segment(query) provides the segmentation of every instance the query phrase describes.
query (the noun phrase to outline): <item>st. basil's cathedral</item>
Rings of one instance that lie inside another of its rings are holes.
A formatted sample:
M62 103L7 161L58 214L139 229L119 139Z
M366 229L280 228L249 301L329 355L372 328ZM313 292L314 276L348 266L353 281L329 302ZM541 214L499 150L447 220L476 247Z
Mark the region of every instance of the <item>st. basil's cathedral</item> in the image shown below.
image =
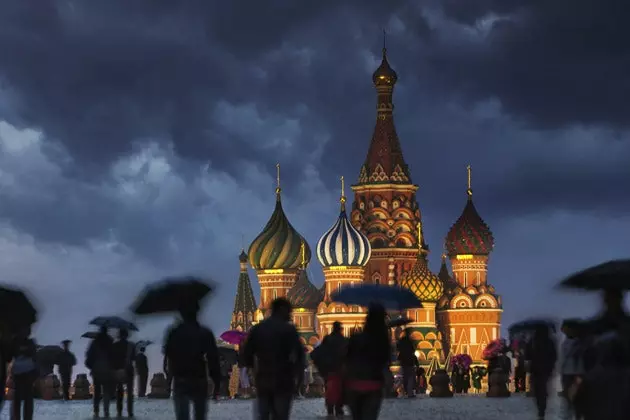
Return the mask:
M365 162L360 169L358 182L350 187L355 195L351 210L347 211L343 177L339 217L318 241L315 252L323 270L325 282L319 289L307 277L307 268L312 259L311 247L289 221L282 205L279 171L275 208L267 224L251 244L247 253L243 251L239 257L241 267L232 319L231 328L245 331L268 315L271 300L285 296L294 306L293 320L307 349L312 349L323 337L331 332L333 322L340 321L347 336L364 322L365 308L331 301L332 293L344 286L365 283L397 285L410 289L422 302L423 307L406 311L420 364L442 363L450 355L465 353L471 355L475 362L481 362L481 353L488 342L499 337L502 309L501 298L487 281L487 264L494 245L494 236L475 208L471 186L471 167L467 167L468 177L467 200L461 215L446 234L441 266L437 274L430 270L428 262L429 248L423 235L422 214L416 199L417 186L412 182L410 172L404 158L393 120L393 92L398 76L388 63L386 52L383 48L382 62L372 76L377 95L377 115L375 127ZM256 303L247 270L248 262L256 272L260 288L260 304ZM450 260L452 275L447 266Z

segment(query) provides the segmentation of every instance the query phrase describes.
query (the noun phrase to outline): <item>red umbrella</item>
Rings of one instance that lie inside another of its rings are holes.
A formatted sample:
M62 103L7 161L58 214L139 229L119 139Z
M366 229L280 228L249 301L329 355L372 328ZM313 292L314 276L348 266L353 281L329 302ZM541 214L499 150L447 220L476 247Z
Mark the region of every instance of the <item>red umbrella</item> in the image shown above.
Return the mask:
M246 337L246 333L236 330L229 330L227 331L226 331L220 335L220 339L230 344L236 345L240 345L245 338Z

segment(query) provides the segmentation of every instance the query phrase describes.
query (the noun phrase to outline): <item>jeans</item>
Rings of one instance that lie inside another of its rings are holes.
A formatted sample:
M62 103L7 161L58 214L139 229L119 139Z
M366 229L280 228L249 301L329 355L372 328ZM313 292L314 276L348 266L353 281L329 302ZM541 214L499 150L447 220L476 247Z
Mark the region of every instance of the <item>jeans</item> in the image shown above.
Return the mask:
M109 416L110 408L110 403L113 396L114 386L110 378L95 376L97 377L93 377L93 386L94 390L93 401L93 410L95 414L98 414L100 409L100 402L103 401L103 411L106 416Z
M382 401L383 392L379 390L380 391L368 391L364 392L356 391L349 391L349 404L352 420L377 420L378 418Z
M405 392L408 397L413 397L415 388L415 380L416 374L414 366L403 366L402 369L403 381Z
M190 404L192 401L194 412L194 420L205 420L207 415L208 399L208 381L204 378L173 378L173 396L176 420L190 420Z
M138 374L138 396L140 397L144 397L146 396L146 392L148 379L148 371L139 371Z
M70 400L70 389L71 375L60 375L63 398L63 399L67 401Z
M36 374L26 373L27 374L16 375L13 377L14 385L14 394L12 404L12 419L17 420L21 419L28 420L33 420L34 402L34 390L33 390Z
M123 409L123 401L125 394L126 389L127 409L128 416L133 416L134 392L134 376L130 374L125 382L118 382L116 385L116 402L117 414L122 415Z
M270 392L259 392L257 398L257 418L260 420L288 420L290 416L292 401L293 397L293 393L289 392L282 392L278 393Z
M535 377L537 376L531 375L532 383L532 389L537 408L539 418L544 418L547 406L548 394L548 387L549 377L545 376Z

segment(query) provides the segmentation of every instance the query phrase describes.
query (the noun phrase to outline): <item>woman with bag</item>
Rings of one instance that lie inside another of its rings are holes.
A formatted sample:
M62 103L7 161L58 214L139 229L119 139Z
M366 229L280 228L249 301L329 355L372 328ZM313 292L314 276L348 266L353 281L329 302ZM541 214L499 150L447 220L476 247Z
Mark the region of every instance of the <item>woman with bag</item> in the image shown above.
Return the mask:
M135 344L128 341L129 331L121 329L119 333L119 340L113 344L113 360L117 413L118 417L122 417L123 407L123 400L126 390L127 402L127 413L129 417L133 417L134 387L134 382L135 374L133 364L135 357Z
M14 386L14 393L12 405L12 419L17 420L21 419L28 420L33 420L34 402L34 383L38 376L37 366L35 362L35 356L37 349L35 341L30 337L31 331L30 326L24 326L15 339L15 347L13 353L12 365L11 369Z

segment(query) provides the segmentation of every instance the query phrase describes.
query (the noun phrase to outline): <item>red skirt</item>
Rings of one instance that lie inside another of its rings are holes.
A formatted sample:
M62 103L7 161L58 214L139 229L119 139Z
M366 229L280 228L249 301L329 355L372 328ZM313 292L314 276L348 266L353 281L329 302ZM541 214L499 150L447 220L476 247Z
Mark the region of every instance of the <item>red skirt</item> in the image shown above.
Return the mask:
M331 406L340 406L343 402L343 380L342 375L335 373L333 374L329 374L326 379L326 386L325 399L326 405Z

